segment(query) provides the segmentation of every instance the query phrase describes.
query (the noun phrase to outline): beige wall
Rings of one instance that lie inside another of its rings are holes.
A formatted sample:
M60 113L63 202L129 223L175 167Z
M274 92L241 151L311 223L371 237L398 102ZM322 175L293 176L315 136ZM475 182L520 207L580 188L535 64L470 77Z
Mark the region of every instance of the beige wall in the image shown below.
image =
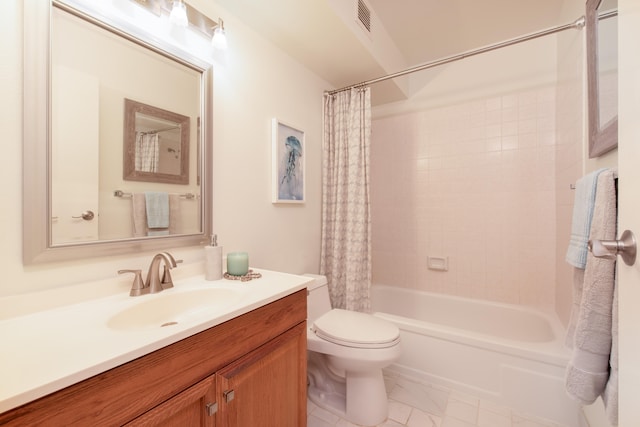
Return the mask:
M320 158L321 149L322 93L329 85L211 2L200 0L191 4L213 18L223 15L230 40L230 47L226 55L214 58L214 130L213 153L214 174L213 193L214 200L213 227L226 251L247 250L252 266L297 273L316 272L319 265L320 237ZM9 295L85 281L116 276L116 270L123 268L146 268L152 254L122 257L118 256L24 267L22 260L22 61L22 0L6 1L0 20L2 38L7 41L0 46L2 68L0 119L4 137L1 197L4 205L0 218L0 234L3 240L0 250L3 272L0 295ZM271 140L270 121L274 116L305 131L307 150L306 157L307 203L295 206L276 206L271 204L270 172ZM202 248L176 249L171 252L189 263L202 260Z
M441 70L432 70L428 85L413 99L402 104L377 108L373 126L372 151L373 279L377 283L553 309L555 295L555 160L557 147L555 126L556 80L556 36L551 36L458 62ZM448 257L449 271L428 270L427 256Z

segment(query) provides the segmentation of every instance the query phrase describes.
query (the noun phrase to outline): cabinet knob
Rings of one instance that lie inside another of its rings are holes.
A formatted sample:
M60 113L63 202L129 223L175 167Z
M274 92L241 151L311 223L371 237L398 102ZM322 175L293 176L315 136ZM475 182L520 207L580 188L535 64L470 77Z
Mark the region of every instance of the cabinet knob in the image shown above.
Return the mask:
M234 390L228 390L223 392L223 397L224 397L226 402L228 403L232 401L234 399L235 395L235 394Z
M214 403L207 403L206 406L207 415L209 416L213 416L217 411L218 410L218 406L217 402L212 402Z

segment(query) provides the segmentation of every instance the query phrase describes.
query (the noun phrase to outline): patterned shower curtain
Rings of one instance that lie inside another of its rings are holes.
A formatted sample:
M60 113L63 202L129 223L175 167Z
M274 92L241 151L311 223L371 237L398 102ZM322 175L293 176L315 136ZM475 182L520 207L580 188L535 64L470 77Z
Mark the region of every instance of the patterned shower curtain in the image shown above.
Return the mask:
M324 94L323 172L322 195L322 236L320 272L328 278L332 307L365 312L370 312L371 256L371 232L369 167L371 122L370 87L340 92L334 95Z
M135 159L135 170L145 172L158 172L159 156L159 137L157 133L148 134L141 132L136 132Z

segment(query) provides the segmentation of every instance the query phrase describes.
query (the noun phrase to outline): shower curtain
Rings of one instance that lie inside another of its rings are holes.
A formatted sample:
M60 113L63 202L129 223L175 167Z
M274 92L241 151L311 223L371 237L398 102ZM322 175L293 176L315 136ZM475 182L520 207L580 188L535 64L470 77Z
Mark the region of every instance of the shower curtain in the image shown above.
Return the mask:
M143 132L137 132L136 136L135 155L135 170L145 172L158 172L159 154L159 137L157 133L147 134Z
M369 169L371 120L370 87L340 92L334 95L324 94L323 174L322 191L322 235L320 272L328 278L332 307L365 312L370 312L371 256L371 230Z

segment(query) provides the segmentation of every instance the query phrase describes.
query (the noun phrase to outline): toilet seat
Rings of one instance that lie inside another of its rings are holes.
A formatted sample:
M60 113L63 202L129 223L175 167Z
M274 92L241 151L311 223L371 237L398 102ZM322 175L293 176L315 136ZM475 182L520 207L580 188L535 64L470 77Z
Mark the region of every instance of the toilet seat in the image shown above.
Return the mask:
M400 339L400 332L396 325L368 314L352 311L340 309L333 309L316 319L311 329L318 337L330 342L343 346L359 348L384 348L391 347L399 343Z

